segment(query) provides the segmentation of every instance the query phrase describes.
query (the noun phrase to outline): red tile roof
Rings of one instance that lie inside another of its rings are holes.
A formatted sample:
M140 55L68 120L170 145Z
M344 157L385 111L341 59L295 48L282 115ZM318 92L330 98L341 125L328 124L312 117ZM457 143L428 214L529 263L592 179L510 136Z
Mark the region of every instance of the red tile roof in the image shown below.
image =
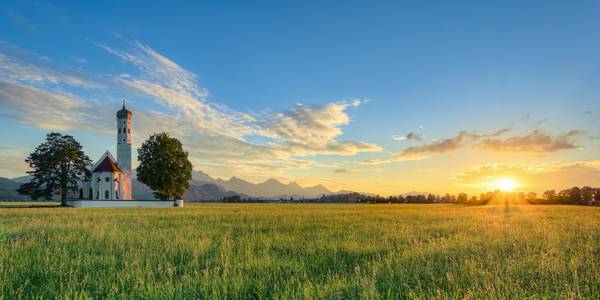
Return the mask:
M114 172L112 173L120 172L120 170L112 160L107 156L106 156L103 161L96 166L97 167L92 170L92 172Z

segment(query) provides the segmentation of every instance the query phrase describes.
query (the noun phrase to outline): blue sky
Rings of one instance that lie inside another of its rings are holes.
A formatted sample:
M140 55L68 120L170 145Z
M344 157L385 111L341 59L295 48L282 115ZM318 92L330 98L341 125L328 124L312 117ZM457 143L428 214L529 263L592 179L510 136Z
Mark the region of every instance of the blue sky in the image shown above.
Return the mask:
M73 134L82 142L93 159L107 149L114 151L113 114L123 96L128 98L137 121L136 143L155 130L167 130L184 141L196 168L218 177L240 176L257 182L271 177L308 184L322 183L333 189L350 189L389 194L416 189L432 191L477 190L498 176L519 177L528 189L546 188L541 182L563 185L575 183L584 173L584 184L600 183L596 180L600 109L600 3L594 1L569 3L563 1L433 2L399 1L387 2L321 1L223 2L130 2L114 1L41 3L37 1L11 1L0 3L0 54L4 54L0 72L0 136L0 176L12 177L24 172L22 159L51 129ZM487 173L467 179L463 174L484 169ZM456 139L461 131L476 132L476 136ZM402 139L409 133L416 133L417 139ZM55 114L60 103L64 116ZM502 129L509 129L496 137L491 135ZM575 166L579 171L567 174Z

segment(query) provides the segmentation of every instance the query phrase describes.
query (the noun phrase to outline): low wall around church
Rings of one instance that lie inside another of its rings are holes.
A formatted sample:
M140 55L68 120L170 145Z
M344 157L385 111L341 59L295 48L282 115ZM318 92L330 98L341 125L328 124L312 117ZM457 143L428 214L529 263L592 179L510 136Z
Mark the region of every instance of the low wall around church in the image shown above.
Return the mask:
M68 205L72 207L81 208L100 208L123 207L183 207L183 200L170 201L150 200L78 200L68 200Z

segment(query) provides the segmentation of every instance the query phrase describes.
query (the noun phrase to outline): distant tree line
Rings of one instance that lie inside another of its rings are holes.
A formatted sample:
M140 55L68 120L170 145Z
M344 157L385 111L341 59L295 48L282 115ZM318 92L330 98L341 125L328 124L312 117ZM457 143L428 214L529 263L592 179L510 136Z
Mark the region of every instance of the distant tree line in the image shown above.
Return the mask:
M490 203L502 203L506 202L528 204L558 204L581 205L600 205L600 188L594 188L586 186L581 188L575 187L557 192L553 190L546 191L540 195L534 192L511 192L495 191L483 193L478 196L470 196L466 193L438 195L434 194L412 195L403 195L383 197L378 195L372 195L357 193L345 193L324 195L319 198L306 199L302 198L276 199L246 198L236 195L225 197L221 200L226 203L350 203L391 204L409 203L422 204L461 204L482 205Z
M600 188L594 188L587 186L582 187L574 187L556 192L556 190L551 190L545 191L541 196L534 193L529 193L528 201L533 204L560 204L583 205L600 205Z

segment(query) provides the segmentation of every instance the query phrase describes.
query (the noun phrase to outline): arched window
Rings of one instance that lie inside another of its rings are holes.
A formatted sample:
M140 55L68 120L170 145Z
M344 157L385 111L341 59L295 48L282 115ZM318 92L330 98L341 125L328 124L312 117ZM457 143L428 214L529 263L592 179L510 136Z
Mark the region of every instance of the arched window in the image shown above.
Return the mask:
M99 199L99 190L97 190L96 197L96 199Z
M93 192L91 186L89 189L89 193L88 195L89 197L87 198L92 199L93 199Z
M105 192L105 199L109 199L109 192L107 189Z
M106 177L105 180L107 182L109 182L110 181L110 177Z

